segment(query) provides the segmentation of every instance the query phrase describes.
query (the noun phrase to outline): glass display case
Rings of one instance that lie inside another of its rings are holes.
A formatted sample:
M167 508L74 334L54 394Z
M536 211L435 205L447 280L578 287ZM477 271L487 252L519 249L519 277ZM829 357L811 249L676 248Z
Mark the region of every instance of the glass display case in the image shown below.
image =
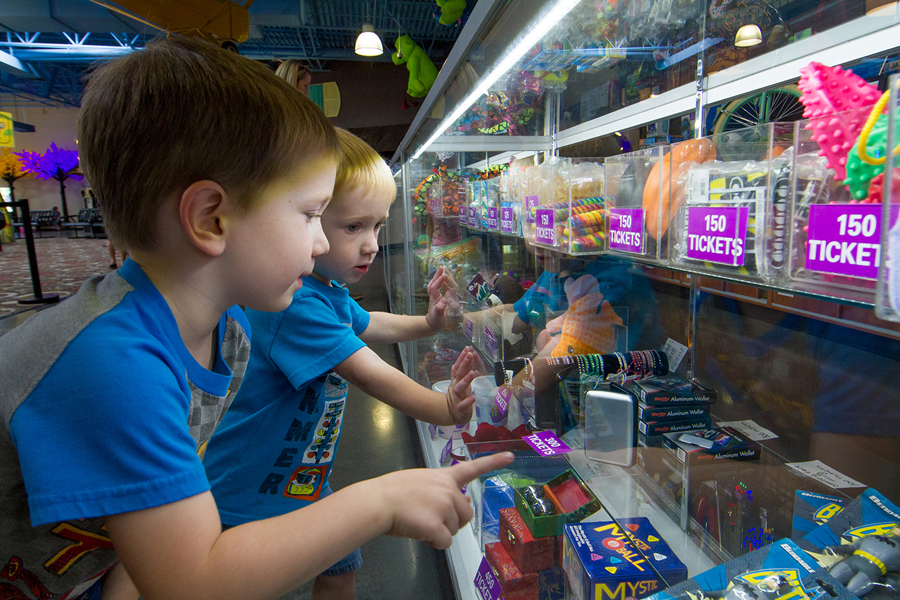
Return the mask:
M722 597L726 588L750 584L731 579L754 567L793 573L805 596L860 597L900 597L892 572L900 570L900 551L868 588L853 579L838 547L874 543L852 527L866 527L896 545L900 512L900 398L893 379L900 366L900 302L887 265L900 187L871 191L876 169L858 166L856 140L866 130L873 161L898 144L896 91L876 108L896 67L900 35L899 4L840 0L829 4L786 1L479 1L395 158L401 169L387 233L388 287L394 312L425 314L425 284L440 266L452 272L458 292L447 331L402 347L406 372L428 388L446 381L455 357L469 344L479 350L486 372L472 387L477 400L471 424L463 431L418 424L427 463L434 467L509 448L517 457L511 467L468 485L477 518L459 533L448 554L459 598L488 598L493 580L508 598L670 598ZM847 119L839 106L806 108L801 69L816 61L818 82L851 76L830 66L850 66L863 99ZM774 563L777 545L809 569ZM703 573L728 562L717 590ZM815 262L842 262L861 269L838 270ZM849 139L835 143L835 119ZM775 581L768 596L784 595Z

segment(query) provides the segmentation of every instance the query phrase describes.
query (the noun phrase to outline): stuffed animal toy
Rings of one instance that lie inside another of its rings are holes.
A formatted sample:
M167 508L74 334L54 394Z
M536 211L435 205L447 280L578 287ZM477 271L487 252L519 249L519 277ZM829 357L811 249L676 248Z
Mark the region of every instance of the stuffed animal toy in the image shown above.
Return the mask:
M467 7L467 0L436 0L437 5L441 10L440 16L434 15L442 25L451 25L459 21L462 17Z
M559 340L550 355L556 357L587 354L605 354L615 350L615 341L614 326L623 326L623 321L614 311L608 301L604 300L597 279L591 275L583 275L576 280L570 279L566 281L564 286L569 305L565 314L547 323L547 330L552 337L561 332Z
M434 64L422 48L417 45L408 35L401 35L395 42L396 51L392 55L392 60L395 65L406 64L409 74L407 94L410 98L420 101L427 96L437 76L438 71ZM416 100L405 99L403 108L408 108L408 101L413 106Z

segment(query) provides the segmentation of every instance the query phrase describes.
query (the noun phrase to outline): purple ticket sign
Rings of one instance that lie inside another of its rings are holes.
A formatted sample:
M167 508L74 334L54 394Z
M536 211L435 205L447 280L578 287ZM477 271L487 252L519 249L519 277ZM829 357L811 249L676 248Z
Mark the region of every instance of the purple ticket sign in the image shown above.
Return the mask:
M553 432L547 431L542 431L521 438L526 442L541 455L547 457L567 453L573 450L559 439Z
M610 209L610 221L609 248L632 253L643 254L643 233L644 209Z
M490 231L499 231L499 207L489 207L487 210L487 229Z
M691 259L733 266L740 266L744 265L746 235L749 211L748 207L688 207L688 235L686 256Z
M502 588L497 578L485 557L482 560L475 577L474 581L475 589L480 600L498 600L502 595Z
M530 224L534 222L534 218L532 215L532 209L538 206L539 197L537 195L525 196L525 206L526 222Z
M486 326L484 332L485 348L487 352L490 356L496 356L498 345L498 341L496 337L489 327Z
M512 390L505 386L500 386L494 400L495 404L499 410L501 415L505 415L507 413L512 395Z
M812 271L871 279L877 279L881 255L881 226L882 206L870 204L810 206L806 255L806 267ZM892 207L892 223L896 218L897 211L900 207Z
M466 338L472 341L474 337L474 323L472 319L466 316L463 321L463 327Z
M515 233L515 215L513 207L501 207L500 212L500 231L503 233L511 234Z
M535 242L540 244L555 245L556 232L555 223L555 209L539 208L536 210L535 223Z
M473 228L477 228L478 224L478 208L474 206L470 206L468 209L468 227Z
M459 206L459 216L460 226L467 226L468 220L468 208L464 203Z

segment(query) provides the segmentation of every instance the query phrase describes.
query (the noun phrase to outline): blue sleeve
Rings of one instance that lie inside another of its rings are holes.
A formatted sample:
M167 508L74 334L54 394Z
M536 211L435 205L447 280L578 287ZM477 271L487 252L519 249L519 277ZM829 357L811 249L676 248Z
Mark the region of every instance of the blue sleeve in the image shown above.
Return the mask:
M350 303L351 319L353 324L352 327L357 336L365 332L369 325L370 321L370 314L362 308L356 301L351 298Z
M544 270L538 278L538 279L524 294L520 299L513 304L514 309L519 318L526 323L531 323L530 313L534 309L541 313L544 312L543 307L549 303L549 283L554 274Z
M342 322L331 305L315 294L296 298L284 313L270 348L270 358L286 376L297 390L307 382L331 370L338 364L365 346L354 330L355 322ZM365 314L365 325L368 326L368 314Z
M187 422L191 392L185 378L177 375L184 372L183 363L172 353L150 341L111 339L101 331L84 331L68 347L11 418L10 432L18 453L28 496L32 525L136 511L177 501L210 489Z

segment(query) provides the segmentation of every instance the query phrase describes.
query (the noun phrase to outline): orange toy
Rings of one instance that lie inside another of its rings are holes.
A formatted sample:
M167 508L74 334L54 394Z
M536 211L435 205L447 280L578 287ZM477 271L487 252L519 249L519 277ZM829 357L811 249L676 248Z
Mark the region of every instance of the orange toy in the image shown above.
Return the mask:
M692 164L716 160L716 148L709 139L697 139L677 143L651 170L643 192L643 205L648 232L652 239L657 239L657 224L660 217L660 208L662 208L662 221L659 233L660 238L666 234L671 216L681 207L684 201L685 174ZM662 189L662 197L660 202L660 185Z
M614 325L622 326L623 321L614 311L608 301L604 300L597 281L592 275L584 275L576 280L568 280L565 284L565 291L570 304L565 314L547 323L547 330L552 334L561 331L560 340L550 354L555 357L586 354L603 354L611 352L615 349L615 335L613 329Z

